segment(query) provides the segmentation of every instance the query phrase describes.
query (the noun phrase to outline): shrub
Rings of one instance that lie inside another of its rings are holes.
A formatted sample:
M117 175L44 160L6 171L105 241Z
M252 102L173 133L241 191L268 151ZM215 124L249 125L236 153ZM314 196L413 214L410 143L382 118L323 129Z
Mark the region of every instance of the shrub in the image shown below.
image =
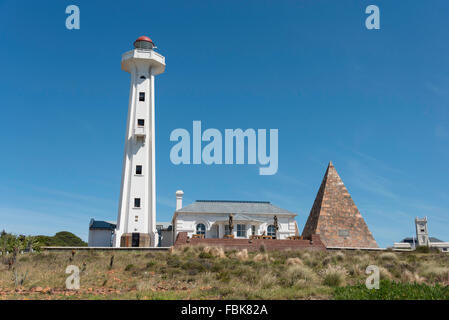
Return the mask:
M176 268L181 266L182 262L180 258L176 255L172 255L174 256L169 256L167 259L167 265L171 267L175 267Z
M243 249L243 250L236 253L235 255L237 259L242 260L247 260L248 258L248 253L247 249Z
M335 265L330 265L330 266L323 270L320 273L323 279L323 284L327 286L334 287L344 285L346 278L348 274L347 270L343 267Z
M334 255L336 256L334 256L336 261L343 261L345 258L345 254L342 252L336 252L338 253Z
M222 247L204 247L202 252L211 257L226 258L226 255Z
M130 264L126 265L126 266L124 270L126 271L129 271L133 269L134 267L134 265L133 264Z
M304 252L301 254L301 258L304 260L310 259L311 257L310 253L308 252Z
M413 283L423 283L425 279L417 274L418 273L412 273L411 271L407 270L406 270L402 273L401 278L402 282Z
M303 264L302 260L296 257L294 258L289 258L286 260L286 264L289 265L303 265Z
M427 265L424 269L422 273L429 281L448 282L449 282L449 268L445 267L442 267L434 265Z
M199 254L199 258L208 259L213 258L212 254L209 253L211 252L206 252L204 251Z
M264 289L270 288L275 285L277 281L277 277L270 272L266 272L260 277L259 281L259 285Z
M428 285L415 283L411 284L405 284L387 280L381 280L380 282L379 289L367 289L364 283L356 286L351 286L335 288L333 295L335 299L340 300L419 300L449 300L449 287L444 287L439 285L431 286Z
M287 285L290 286L297 284L302 280L304 280L300 283L302 284L302 282L314 282L317 280L317 276L313 270L306 266L296 265L291 265L286 271L282 282Z
M392 252L385 252L379 255L379 260L386 262L394 262L398 261L398 258L396 254Z
M394 277L393 276L389 270L381 266L379 266L379 271L381 280L382 279L386 279L390 280Z
M229 271L223 270L217 274L217 279L222 282L227 283L231 280L231 276Z
M253 260L256 262L264 261L269 262L270 260L269 256L267 256L269 255L265 253L263 254L260 253L255 256L254 256Z
M415 250L416 253L440 253L439 249L437 248L433 248L426 246L417 246Z
M195 275L208 269L212 269L212 265L210 263L206 263L206 261L201 261L193 259L188 260L182 264L182 269L187 270L190 276L191 275Z
M352 264L348 266L348 271L351 276L358 276L364 274L364 269L361 268L359 264Z

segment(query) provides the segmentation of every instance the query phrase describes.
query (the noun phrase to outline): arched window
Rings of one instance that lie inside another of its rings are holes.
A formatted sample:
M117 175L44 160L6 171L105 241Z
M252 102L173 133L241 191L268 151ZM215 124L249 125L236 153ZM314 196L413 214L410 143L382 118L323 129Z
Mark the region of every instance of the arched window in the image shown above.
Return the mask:
M274 225L269 225L267 228L267 234L268 236L272 236L274 240L276 237L276 229Z
M196 230L196 234L200 235L204 235L205 237L206 229L205 225L203 223L199 223L198 225L197 223Z
M145 80L146 78L146 77L142 75L141 77L140 75L140 79Z

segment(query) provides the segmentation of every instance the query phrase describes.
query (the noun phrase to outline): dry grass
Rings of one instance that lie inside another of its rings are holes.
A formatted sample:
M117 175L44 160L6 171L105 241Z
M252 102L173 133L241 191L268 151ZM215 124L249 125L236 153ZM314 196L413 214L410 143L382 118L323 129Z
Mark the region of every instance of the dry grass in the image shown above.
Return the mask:
M348 276L348 272L344 267L337 265L330 265L325 269L323 269L320 273L324 285L334 287L342 286L347 283L346 282L346 277Z
M286 264L289 265L303 265L303 263L301 259L297 257L293 257L295 258L289 258L286 260Z
M383 262L394 262L398 261L398 258L396 254L392 252L384 252L379 255L379 260Z
M117 252L105 251L77 251L73 257L70 251L36 253L19 255L13 269L8 270L8 264L0 263L0 298L17 299L175 299L325 299L332 298L333 287L345 285L357 285L365 282L367 276L365 272L367 265L378 265L381 279L406 283L449 284L449 254L425 253L364 252L352 251L343 252L285 251L249 253L245 250L225 252L223 248L209 247L185 247L164 252L122 251ZM65 290L65 281L68 276L65 272L67 265L74 265L80 268L81 289L76 291Z

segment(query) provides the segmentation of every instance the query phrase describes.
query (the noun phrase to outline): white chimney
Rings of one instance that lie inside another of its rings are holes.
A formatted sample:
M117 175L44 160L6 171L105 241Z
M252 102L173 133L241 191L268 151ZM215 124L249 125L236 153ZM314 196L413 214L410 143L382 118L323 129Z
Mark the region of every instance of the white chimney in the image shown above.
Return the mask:
M182 208L182 200L184 192L182 190L178 190L177 192L176 190L176 211Z

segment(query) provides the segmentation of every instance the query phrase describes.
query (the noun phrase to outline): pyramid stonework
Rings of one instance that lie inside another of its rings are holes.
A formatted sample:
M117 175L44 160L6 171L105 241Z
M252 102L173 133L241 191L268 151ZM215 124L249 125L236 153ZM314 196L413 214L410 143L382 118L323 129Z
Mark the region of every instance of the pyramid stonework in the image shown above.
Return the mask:
M308 238L313 234L319 234L322 241L327 247L347 247L370 248L379 248L369 229L332 163L330 162L317 195L302 234L303 236Z

